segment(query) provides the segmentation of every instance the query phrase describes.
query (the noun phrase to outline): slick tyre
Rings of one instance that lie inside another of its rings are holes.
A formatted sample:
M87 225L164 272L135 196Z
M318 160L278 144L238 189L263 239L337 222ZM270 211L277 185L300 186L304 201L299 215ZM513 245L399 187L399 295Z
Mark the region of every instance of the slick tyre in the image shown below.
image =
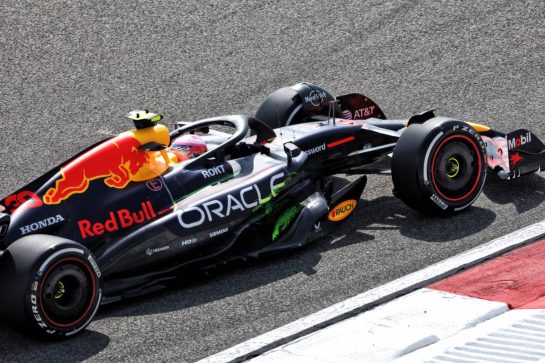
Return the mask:
M42 338L63 338L77 334L87 327L96 313L101 301L101 273L91 253L84 247L78 243L54 236L42 235L33 235L22 238L10 245L0 259L0 275L2 279L0 286L0 318L14 329L24 334Z
M464 122L442 118L434 118L422 124L412 124L403 133L397 143L393 153L392 162L392 175L395 195L411 208L427 214L451 214L462 210L472 205L479 195L484 185L486 177L486 170L485 145L477 131Z
M298 93L289 87L285 87L275 91L266 98L257 111L254 117L263 122L273 129L286 126L292 124L299 123L302 115L302 102L299 97Z
M336 100L330 93L318 86L304 82L292 86L279 89L270 94L263 102L255 114L255 118L263 122L273 129L305 122L309 121L309 117L319 115L329 116L330 102ZM340 116L340 107L337 107L336 112Z

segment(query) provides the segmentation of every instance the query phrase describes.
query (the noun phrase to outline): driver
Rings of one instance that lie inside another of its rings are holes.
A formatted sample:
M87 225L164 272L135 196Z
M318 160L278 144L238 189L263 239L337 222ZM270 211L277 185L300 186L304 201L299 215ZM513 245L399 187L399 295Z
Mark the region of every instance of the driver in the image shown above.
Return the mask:
M179 162L191 159L203 154L207 151L207 147L205 142L202 137L192 134L186 134L178 137L172 141L171 145L168 149L169 152L175 154Z

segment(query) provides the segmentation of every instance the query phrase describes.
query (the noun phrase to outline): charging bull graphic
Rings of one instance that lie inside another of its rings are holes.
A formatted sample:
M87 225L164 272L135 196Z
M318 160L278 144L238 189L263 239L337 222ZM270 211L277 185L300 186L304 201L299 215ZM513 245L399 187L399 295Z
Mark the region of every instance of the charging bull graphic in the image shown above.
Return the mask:
M125 188L130 181L136 181L135 177L139 171L148 161L148 156L146 152L139 149L141 143L135 138L127 134L121 134L116 137L101 144L72 161L60 169L62 177L56 181L55 186L47 190L43 198L44 203L49 204L57 204L75 194L84 193L88 188L91 181L97 179L104 178L104 183L108 186L114 188Z

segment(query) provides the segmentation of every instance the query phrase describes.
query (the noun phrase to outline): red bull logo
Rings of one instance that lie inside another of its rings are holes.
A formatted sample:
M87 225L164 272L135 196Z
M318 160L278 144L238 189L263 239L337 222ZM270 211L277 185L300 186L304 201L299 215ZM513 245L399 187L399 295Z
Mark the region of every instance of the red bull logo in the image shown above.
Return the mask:
M512 166L512 169L520 162L524 160L524 158L518 153L513 153L510 157L510 159L509 159Z
M157 216L150 201L141 202L140 209L134 212L127 209L122 209L109 212L107 219L102 222L95 222L88 220L81 220L77 222L82 239L104 235L104 233L113 233L123 229L129 228L132 226L148 222L156 218Z
M56 181L55 186L46 191L42 201L47 204L57 204L75 194L80 194L85 192L88 188L91 181L98 179L104 179L104 183L111 188L125 188L138 172L148 161L148 156L146 152L139 149L141 143L135 138L126 134L122 134L112 139L106 141L67 164L65 167L61 168L61 173L62 177Z

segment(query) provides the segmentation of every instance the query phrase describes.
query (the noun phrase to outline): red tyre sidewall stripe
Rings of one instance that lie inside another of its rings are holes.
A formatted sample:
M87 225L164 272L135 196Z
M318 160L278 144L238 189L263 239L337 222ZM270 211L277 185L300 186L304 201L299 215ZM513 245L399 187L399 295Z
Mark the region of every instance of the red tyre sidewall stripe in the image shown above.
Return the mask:
M49 268L48 269L42 280L39 293L40 305L40 309L47 321L51 323L57 327L64 328L68 328L73 326L81 322L84 318L88 314L92 307L95 299L95 294L96 286L95 277L88 265L83 262L79 259L74 257L68 257L62 259L58 261ZM52 270L61 263L67 261L74 261L84 266L87 271L91 277L92 287L92 295L90 300L89 305L79 319L72 323L66 324L57 323L52 319L48 316L43 306L43 298L42 293L45 281Z
M477 145L475 142L475 140L465 135L451 135L441 142L435 152L432 160L431 173L430 172L433 185L435 189L441 197L448 201L453 202L457 202L465 199L473 193L478 184L482 172L481 169L482 162L480 153ZM476 153L478 160L478 173L473 186L470 191L461 197L457 198L450 198L445 196L441 191L437 185L435 180L434 169L435 161L438 153L446 142L456 138L460 138L464 139L470 143L473 147Z

